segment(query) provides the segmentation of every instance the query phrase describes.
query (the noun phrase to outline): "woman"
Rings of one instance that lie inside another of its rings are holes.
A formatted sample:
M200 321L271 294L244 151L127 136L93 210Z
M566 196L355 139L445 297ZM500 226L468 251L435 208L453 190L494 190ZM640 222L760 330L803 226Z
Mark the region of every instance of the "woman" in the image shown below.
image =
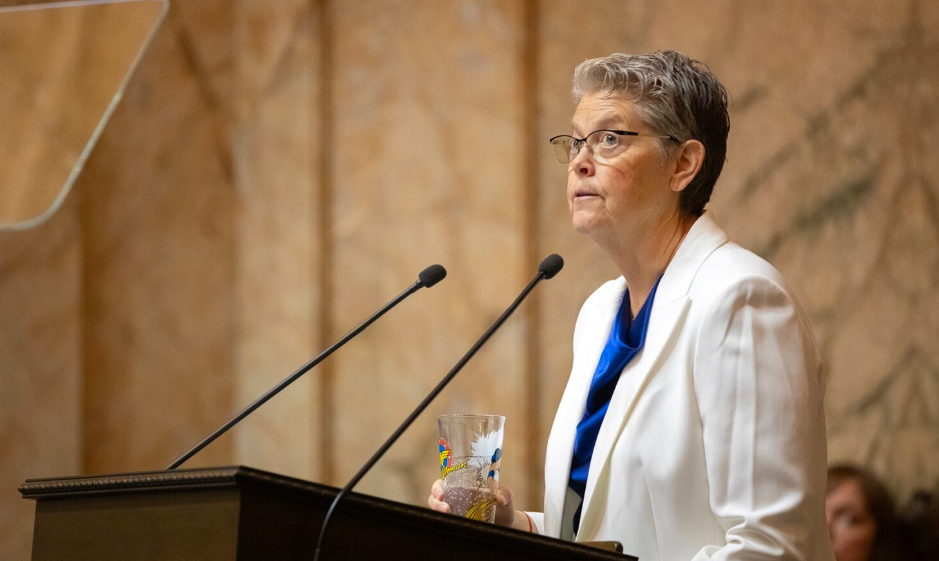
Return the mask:
M573 92L576 105L570 134L551 138L558 160L568 166L568 198L575 230L588 236L604 250L623 276L600 287L584 304L575 327L573 368L547 444L544 513L515 512L509 490L500 491L497 523L576 541L616 540L641 561L727 559L791 559L829 561L832 557L823 511L826 452L819 359L810 326L778 272L760 258L730 242L705 208L724 163L729 121L724 88L707 69L679 52L665 51L644 55L615 55L586 61L575 70ZM438 481L427 504L447 513Z
M829 468L825 507L828 526L835 555L837 561L891 561L908 558L899 553L899 525L892 499L883 484L870 473L850 465L837 465Z

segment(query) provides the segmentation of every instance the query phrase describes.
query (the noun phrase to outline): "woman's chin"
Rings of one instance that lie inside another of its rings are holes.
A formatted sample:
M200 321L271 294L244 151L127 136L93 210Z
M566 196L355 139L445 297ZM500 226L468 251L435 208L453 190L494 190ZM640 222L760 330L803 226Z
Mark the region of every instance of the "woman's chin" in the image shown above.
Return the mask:
M596 216L591 213L581 212L575 212L572 217L572 226L575 232L585 235L590 236L597 231L598 227Z
M573 230L579 234L589 235L591 230L588 226L588 224L583 221L579 221L575 219L573 222Z

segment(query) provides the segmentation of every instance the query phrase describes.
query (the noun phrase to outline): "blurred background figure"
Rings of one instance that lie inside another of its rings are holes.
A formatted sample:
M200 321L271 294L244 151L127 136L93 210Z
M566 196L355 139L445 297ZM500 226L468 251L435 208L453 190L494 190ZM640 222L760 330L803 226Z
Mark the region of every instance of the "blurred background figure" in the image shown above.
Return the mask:
M826 516L834 550L837 561L881 561L907 559L905 537L901 530L893 500L884 484L872 474L860 468L845 463L829 467L826 500Z

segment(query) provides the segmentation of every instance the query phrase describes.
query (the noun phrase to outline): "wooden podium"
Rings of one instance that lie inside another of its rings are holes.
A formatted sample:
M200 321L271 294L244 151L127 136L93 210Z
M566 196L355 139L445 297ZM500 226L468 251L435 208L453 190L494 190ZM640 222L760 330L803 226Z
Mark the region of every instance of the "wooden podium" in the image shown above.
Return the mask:
M24 498L37 500L32 561L240 561L269 560L274 561L311 560L325 512L338 489L244 467L226 467L134 473L107 476L28 480L19 488ZM331 521L321 558L325 560L502 560L627 561L636 558L446 515L425 509L354 493L343 499Z

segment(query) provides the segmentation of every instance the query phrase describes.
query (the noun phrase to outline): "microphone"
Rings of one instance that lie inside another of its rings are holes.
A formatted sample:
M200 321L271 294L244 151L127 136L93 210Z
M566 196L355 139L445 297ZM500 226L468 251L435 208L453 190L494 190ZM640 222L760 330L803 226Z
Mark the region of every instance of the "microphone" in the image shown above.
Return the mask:
M557 254L551 254L541 262L538 269L539 274L543 274L543 278L546 280L552 279L563 268L564 264L563 258Z
M361 480L414 421L451 381L465 365L519 306L539 282L553 278L563 267L563 259L558 254L551 254L542 261L538 268L538 273L522 291L515 300L444 377L438 384L411 413L350 481L346 486L339 491L327 512L320 530L314 557L314 561L318 561L324 541L325 532L332 515L341 499Z
M428 267L419 273L417 280L403 292L386 304L365 321L328 347L318 355L253 402L214 432L168 466L165 470L172 470L178 467L280 392L365 329L375 321L410 295L422 288L433 286L446 277L446 270L439 263Z

